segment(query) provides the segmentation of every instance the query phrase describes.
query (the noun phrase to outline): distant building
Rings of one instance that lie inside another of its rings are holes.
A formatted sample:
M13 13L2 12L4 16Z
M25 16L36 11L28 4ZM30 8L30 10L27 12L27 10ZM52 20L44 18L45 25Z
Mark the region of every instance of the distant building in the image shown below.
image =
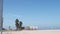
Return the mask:
M25 29L26 30L30 30L30 26L26 26Z
M26 26L25 29L28 30L38 30L38 26Z

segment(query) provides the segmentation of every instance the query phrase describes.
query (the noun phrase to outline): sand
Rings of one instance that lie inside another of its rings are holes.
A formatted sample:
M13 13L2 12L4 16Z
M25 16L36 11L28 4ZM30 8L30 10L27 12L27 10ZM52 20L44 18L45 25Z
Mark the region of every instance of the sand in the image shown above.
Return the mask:
M20 31L6 31L2 33L4 34L60 34L60 30L24 30Z

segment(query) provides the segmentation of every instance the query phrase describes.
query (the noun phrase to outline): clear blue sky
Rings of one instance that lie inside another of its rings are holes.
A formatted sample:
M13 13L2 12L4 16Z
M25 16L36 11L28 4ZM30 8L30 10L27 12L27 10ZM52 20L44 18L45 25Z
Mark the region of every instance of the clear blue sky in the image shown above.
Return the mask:
M52 27L50 28L54 27L52 28L59 27L60 27L60 0L4 0L3 9L3 15L4 19L3 17L4 21L3 26L6 28L8 28L8 26L12 26L10 27L15 28L15 19L17 18L23 22L23 26L32 25L36 25L40 27L41 28L45 28Z

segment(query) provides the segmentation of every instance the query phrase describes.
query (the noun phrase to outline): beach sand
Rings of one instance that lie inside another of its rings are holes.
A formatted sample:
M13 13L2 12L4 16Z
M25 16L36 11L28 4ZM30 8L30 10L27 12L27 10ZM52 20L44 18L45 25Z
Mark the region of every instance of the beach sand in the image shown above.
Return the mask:
M60 34L60 30L23 30L21 31L4 31L3 34Z

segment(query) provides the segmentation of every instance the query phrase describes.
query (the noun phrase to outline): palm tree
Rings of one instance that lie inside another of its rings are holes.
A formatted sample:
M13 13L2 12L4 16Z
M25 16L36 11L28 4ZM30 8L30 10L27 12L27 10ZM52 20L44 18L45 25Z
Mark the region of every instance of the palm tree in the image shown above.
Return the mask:
M18 25L19 20L17 18L15 21L16 28L18 31L19 27L19 23Z
M20 30L22 30L22 21L20 21L19 26Z

